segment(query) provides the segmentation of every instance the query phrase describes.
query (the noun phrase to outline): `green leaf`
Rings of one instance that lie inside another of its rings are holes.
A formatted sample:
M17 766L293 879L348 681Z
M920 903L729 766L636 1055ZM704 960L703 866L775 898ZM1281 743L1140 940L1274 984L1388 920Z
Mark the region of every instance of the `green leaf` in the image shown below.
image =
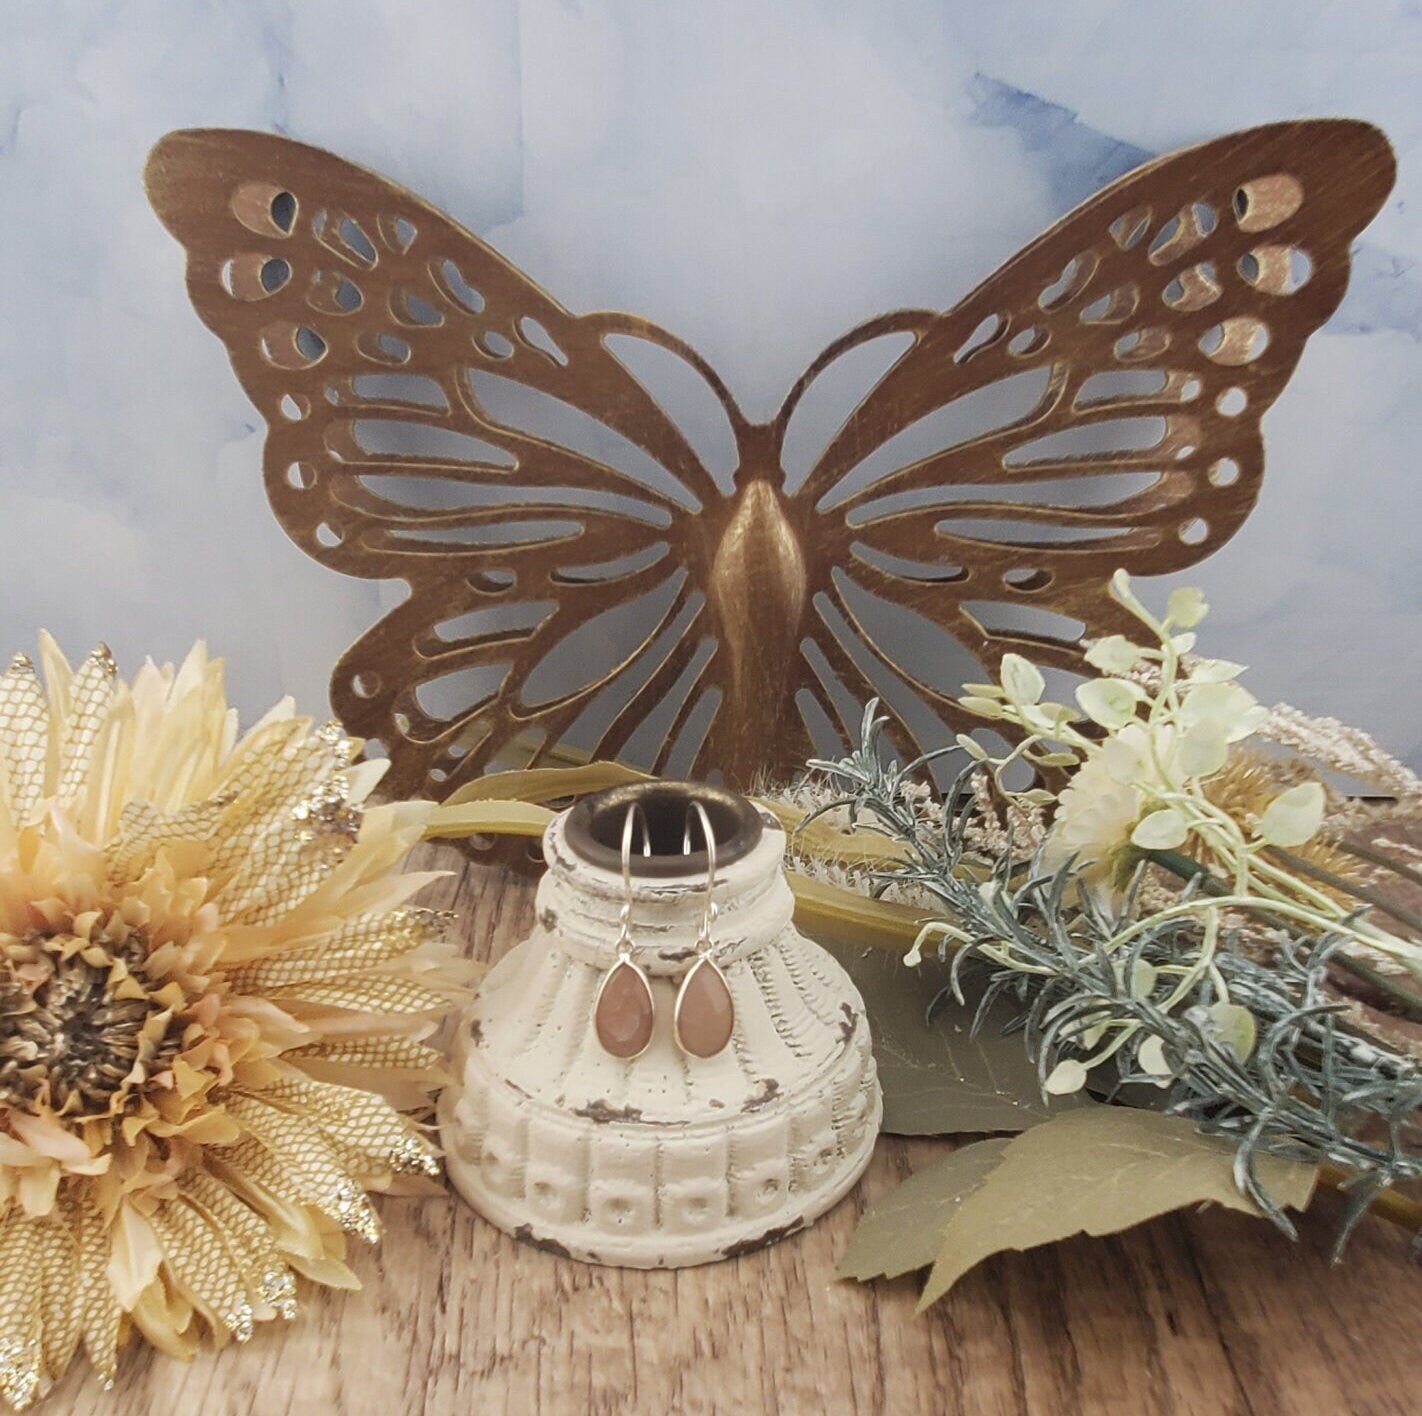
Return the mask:
M1188 684L1179 719L1187 727L1207 721L1217 724L1230 743L1238 742L1257 731L1268 717L1268 713L1247 690L1233 682L1203 682Z
M1134 828L1131 838L1133 844L1145 850L1174 849L1185 841L1189 832L1189 823L1179 811L1171 806L1148 813Z
M938 1254L944 1227L963 1200L972 1193L998 1164L1008 1143L1008 1138L992 1138L962 1146L914 1174L864 1214L838 1266L837 1276L865 1281L881 1276L890 1278L931 1265Z
M1020 705L1029 705L1037 703L1045 689L1045 679L1036 666L1019 654L1009 652L1003 656L1000 667L1000 677L1003 689L1014 702Z
M1075 695L1080 706L1090 719L1110 731L1116 731L1135 719L1142 693L1138 686L1123 679L1101 679L1088 681L1077 688Z
M1085 1084L1088 1076L1087 1068L1081 1061L1074 1059L1063 1059L1057 1063L1045 1080L1044 1089L1050 1096L1064 1096L1079 1092Z
M1177 760L1181 771L1191 777L1200 778L1212 776L1224 766L1228 752L1228 744L1224 728L1215 720L1203 720L1187 728L1180 741Z
M1188 680L1192 683L1209 683L1230 681L1247 670L1245 665L1222 659L1200 659L1191 665L1188 672Z
M1096 1236L1119 1232L1156 1216L1188 1206L1209 1202L1255 1216L1261 1212L1233 1183L1234 1145L1223 1138L1201 1135L1188 1119L1120 1106L1103 1106L1059 1116L1010 1140L997 1167L953 1209L943 1231L940 1251L920 1300L920 1312L946 1293L962 1276L992 1254L1030 1249L1083 1233ZM1302 1210L1309 1203L1317 1177L1317 1167L1274 1157L1260 1157L1256 1171L1263 1189L1280 1205Z
M959 705L967 711L981 717L992 719L1000 719L1005 717L1008 711L996 700L983 697L969 695L963 697L958 700Z
M1097 640L1088 647L1084 656L1087 663L1107 674L1118 675L1129 673L1139 660L1142 652L1141 648L1119 634L1112 634Z
M1321 783L1315 781L1303 783L1288 789L1273 799L1262 814L1256 828L1258 836L1272 845L1288 848L1303 844L1313 837L1321 827L1325 806L1325 792Z
M938 1007L931 1023L925 1020L928 1005L949 982L949 965L931 957L910 969L894 951L822 942L852 976L864 999L884 1100L883 1131L895 1135L928 1135L1021 1131L1063 1111L1093 1104L1084 1095L1043 1100L1035 1063L1029 1058L1021 1032L1003 1033L1019 1008L1005 999L989 1011L977 1036L969 1037L977 1001L970 995L966 1006L949 999Z
M1173 1070L1164 1055L1163 1039L1153 1034L1143 1042L1137 1052L1137 1063L1142 1070L1154 1077L1167 1078L1173 1075Z
M1243 1062L1252 1054L1257 1040L1257 1024L1253 1014L1247 1009L1234 1003L1216 1002L1209 1007L1211 1029L1221 1042L1232 1050L1239 1061Z
M1166 622L1185 630L1193 629L1202 621L1208 610L1208 606L1199 587L1185 586L1172 590L1167 600Z

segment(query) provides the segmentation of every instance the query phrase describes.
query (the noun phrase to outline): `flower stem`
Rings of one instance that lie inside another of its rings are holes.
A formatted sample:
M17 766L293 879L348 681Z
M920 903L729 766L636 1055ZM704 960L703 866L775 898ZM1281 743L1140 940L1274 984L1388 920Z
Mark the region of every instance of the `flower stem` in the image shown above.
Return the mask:
M1364 981L1387 997L1402 1015L1413 1021L1422 1021L1422 998L1395 979L1381 973L1363 962L1340 951L1333 954L1330 963ZM1186 881L1197 880L1203 893L1217 897L1228 895L1228 887L1211 874L1205 866L1180 852L1167 850L1147 850L1147 858ZM1292 865L1294 861L1285 852L1278 853ZM1267 904L1261 904L1261 912L1268 913ZM1335 877L1343 885L1342 877Z
M1416 885L1422 888L1422 873L1369 844L1352 840L1337 839L1331 842L1338 848L1358 858L1389 870Z
M1422 934L1422 916L1404 907L1362 884L1352 881L1281 848L1274 847L1270 850L1293 871L1336 889L1373 906L1409 928Z

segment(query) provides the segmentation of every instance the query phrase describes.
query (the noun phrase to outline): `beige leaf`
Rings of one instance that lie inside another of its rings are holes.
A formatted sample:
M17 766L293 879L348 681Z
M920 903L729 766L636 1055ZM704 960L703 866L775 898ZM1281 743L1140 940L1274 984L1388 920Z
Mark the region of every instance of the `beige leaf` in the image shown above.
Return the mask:
M942 1234L941 1248L920 1300L920 1312L946 1293L962 1276L991 1254L1029 1249L1081 1233L1099 1235L1122 1231L1146 1220L1183 1207L1211 1202L1252 1215L1261 1211L1238 1190L1233 1179L1234 1146L1224 1138L1201 1135L1189 1120L1138 1109L1112 1106L1066 1113L1014 1137L1005 1147L1001 1162L981 1185L955 1207ZM1259 1183L1281 1205L1302 1210L1310 1200L1317 1177L1317 1167L1267 1156L1257 1163Z
M869 1209L860 1222L837 1269L837 1276L865 1281L881 1276L894 1277L932 1264L938 1254L944 1227L963 1200L976 1190L1000 1161L1009 1141L1005 1138L993 1138L962 1146L919 1171Z

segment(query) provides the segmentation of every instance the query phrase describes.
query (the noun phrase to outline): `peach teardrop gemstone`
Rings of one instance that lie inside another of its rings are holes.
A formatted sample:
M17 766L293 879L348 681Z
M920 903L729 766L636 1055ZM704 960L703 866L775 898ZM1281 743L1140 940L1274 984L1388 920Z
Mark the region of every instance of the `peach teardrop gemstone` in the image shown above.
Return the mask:
M611 1055L626 1060L638 1057L651 1041L654 1018L654 1006L650 985L644 972L634 964L624 959L613 966L600 987L594 1011L594 1027L600 1045Z
M734 1008L728 985L720 969L709 959L702 959L695 964L685 978L679 991L675 1014L676 1034L680 1046L687 1054L700 1058L709 1058L721 1052L731 1039L734 1023Z

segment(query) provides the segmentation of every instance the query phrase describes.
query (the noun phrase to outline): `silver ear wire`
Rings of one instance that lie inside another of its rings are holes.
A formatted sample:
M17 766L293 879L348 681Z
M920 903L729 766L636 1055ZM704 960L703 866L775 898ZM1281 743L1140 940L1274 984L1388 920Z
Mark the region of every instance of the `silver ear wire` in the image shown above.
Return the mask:
M714 897L717 865L715 836L707 813L701 802L693 799L684 831L689 846L691 814L695 814L699 820L704 839L708 863L705 899L697 943L698 954L707 952L712 944L711 933L717 914L717 907Z
M619 955L630 954L631 936L630 926L633 901L631 862L634 823L640 821L642 832L642 855L649 858L652 853L649 829L645 814L640 803L633 801L625 814L621 839L621 861L624 897L620 912L620 929L617 945Z
M647 858L653 853L646 817L638 801L628 806L621 837L621 860L624 898L619 914L620 926L616 944L616 960L601 981L594 1001L592 1025L600 1046L610 1055L627 1062L645 1052L654 1032L654 1002L649 979L633 955L631 924L634 899L631 868L634 825L640 820L642 831L642 854Z
M700 801L692 799L684 828L684 853L689 854L692 813L697 817L704 839L707 861L705 900L695 948L696 960L681 982L674 1009L673 1030L679 1047L688 1058L707 1059L716 1056L728 1045L734 1029L734 1005L727 980L713 957L715 950L713 931L718 911L715 896L717 865L716 840L708 814Z

